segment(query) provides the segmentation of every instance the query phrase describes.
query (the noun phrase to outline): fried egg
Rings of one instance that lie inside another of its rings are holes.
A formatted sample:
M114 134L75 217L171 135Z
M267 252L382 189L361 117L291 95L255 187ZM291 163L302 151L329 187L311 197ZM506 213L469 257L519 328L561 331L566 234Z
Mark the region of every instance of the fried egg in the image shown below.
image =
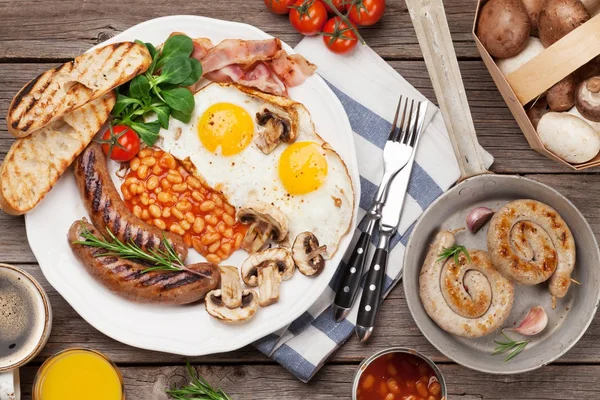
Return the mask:
M171 118L169 128L160 131L159 147L182 160L188 159L195 167L197 172L209 186L222 192L230 204L238 209L250 202L258 200L276 207L287 217L289 225L288 245L302 232L309 231L316 235L321 245L327 245L327 256L331 257L336 251L341 238L348 232L352 220L354 205L354 195L351 179L342 158L316 133L308 110L302 105L285 98L265 94L249 89L226 84L212 83L195 93L195 108L189 124ZM257 144L259 133L264 127L257 122L257 115L266 109L275 110L286 108L294 117L292 124L297 133L294 143L280 143L268 154L264 154Z

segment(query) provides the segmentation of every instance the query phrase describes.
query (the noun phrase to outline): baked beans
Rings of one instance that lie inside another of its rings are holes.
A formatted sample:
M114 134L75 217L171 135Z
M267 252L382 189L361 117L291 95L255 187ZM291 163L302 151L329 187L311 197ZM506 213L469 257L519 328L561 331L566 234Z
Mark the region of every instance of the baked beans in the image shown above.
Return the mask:
M189 172L183 165L170 154L158 149L144 148L130 162L130 168L121 187L126 206L137 216L147 223L182 236L186 245L192 247L206 258L208 262L217 264L226 259L241 246L247 227L235 220L235 208L229 204L221 194L210 188L198 177Z
M372 361L363 372L359 380L357 395L357 400L441 400L441 386L432 368L423 360L413 354L397 352L385 354Z

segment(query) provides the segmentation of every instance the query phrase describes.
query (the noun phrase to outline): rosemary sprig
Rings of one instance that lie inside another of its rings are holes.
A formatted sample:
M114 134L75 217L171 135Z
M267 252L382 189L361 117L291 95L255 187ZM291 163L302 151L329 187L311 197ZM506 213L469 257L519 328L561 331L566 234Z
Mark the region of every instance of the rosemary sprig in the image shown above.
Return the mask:
M191 381L189 385L178 389L169 389L165 391L169 396L177 400L233 400L221 389L214 389L202 376L198 375L195 369L190 365L189 361L186 361L186 366L188 373L191 377Z
M459 245L455 245L448 248L443 248L442 253L438 254L438 258L436 261L444 260L450 257L453 257L456 264L459 264L459 256L462 252L470 263L471 261L470 256L465 246Z
M497 345L492 355L502 354L510 351L510 352L503 361L507 362L522 352L522 350L531 342L528 340L516 341L508 337L502 330L502 334L507 341L501 341L493 340Z
M105 249L106 253L97 254L96 257L105 257L114 256L126 259L136 259L146 261L154 265L145 269L141 272L145 273L153 271L184 271L204 276L204 274L186 268L182 261L166 238L162 240L165 250L158 249L149 249L145 251L132 241L128 243L124 243L117 238L108 228L107 230L110 241L102 236L98 237L91 232L82 224L81 236L86 240L73 242L73 243L98 248Z

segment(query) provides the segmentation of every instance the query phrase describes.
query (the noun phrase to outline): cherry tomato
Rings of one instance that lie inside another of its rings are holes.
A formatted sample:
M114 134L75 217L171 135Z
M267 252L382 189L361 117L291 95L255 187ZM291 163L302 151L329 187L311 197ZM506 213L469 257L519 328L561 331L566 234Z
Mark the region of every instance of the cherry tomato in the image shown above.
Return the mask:
M289 18L292 25L298 32L307 35L314 35L320 32L327 20L327 11L322 1L318 0L296 0L290 11Z
M136 132L126 125L117 125L108 128L104 133L100 142L102 143L103 152L113 160L120 162L128 161L135 157L139 151L140 147L140 139Z
M293 4L295 0L264 0L265 5L266 5L269 10L276 14L285 15L283 14L288 14L290 10L289 6Z
M339 12L344 13L347 9L348 5L347 4L347 0L331 0L331 1L333 5ZM327 10L330 14L334 14L334 10L325 2L323 2Z
M325 25L323 29L323 40L326 46L333 52L339 54L345 54L351 51L356 45L358 41L357 37L353 30L339 17L333 17Z
M385 0L353 0L349 8L349 12L348 17L353 23L359 26L369 26L378 22L384 14L385 8Z

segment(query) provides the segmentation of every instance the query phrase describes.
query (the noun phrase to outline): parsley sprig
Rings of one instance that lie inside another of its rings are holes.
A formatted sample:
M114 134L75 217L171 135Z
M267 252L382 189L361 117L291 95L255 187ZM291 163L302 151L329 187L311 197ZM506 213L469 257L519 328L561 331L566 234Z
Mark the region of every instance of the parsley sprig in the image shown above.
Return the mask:
M147 145L152 146L158 138L160 128L168 129L170 116L186 123L191 120L191 114L195 105L194 96L186 87L192 85L199 80L202 74L202 67L199 61L190 57L193 51L193 40L185 35L174 35L168 38L161 49L157 49L150 43L136 42L145 46L148 50L152 58L151 64L146 72L133 78L129 83L118 88L117 100L112 112L114 125L122 124L131 127ZM152 114L156 114L156 120L150 121L145 120Z
M186 365L188 373L191 377L191 381L188 386L183 387L179 389L172 389L166 390L166 393L174 399L179 400L232 400L222 389L214 389L202 376L198 375L195 369L190 364L187 360Z

